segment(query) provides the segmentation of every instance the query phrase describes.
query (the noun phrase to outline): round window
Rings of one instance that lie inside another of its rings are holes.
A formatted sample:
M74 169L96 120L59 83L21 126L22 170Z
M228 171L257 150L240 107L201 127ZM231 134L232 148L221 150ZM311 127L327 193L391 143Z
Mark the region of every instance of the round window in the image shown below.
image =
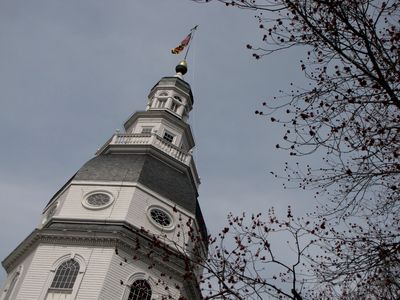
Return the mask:
M95 193L91 193L84 199L83 204L85 207L93 209L99 209L107 207L112 203L112 197L110 194L103 192L93 192Z
M162 209L157 207L153 207L149 209L148 217L149 216L151 221L160 227L164 229L172 229L173 225L173 221L172 218L169 213L168 213Z

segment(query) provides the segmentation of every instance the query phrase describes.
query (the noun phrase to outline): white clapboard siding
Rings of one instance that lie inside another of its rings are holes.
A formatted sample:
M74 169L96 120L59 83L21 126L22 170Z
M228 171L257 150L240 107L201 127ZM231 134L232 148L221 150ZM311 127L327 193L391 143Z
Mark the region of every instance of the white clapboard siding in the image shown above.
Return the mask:
M27 300L40 299L40 295L46 292L51 282L52 273L51 270L58 259L65 256L73 254L81 256L84 260L86 264L86 269L82 277L76 299L87 300L97 300L100 291L104 281L105 276L111 260L114 249L110 248L100 248L58 245L54 245L40 244L34 252L33 258L22 284L16 299L21 300Z
M104 284L99 300L122 299L126 299L131 285L135 279L145 279L151 286L154 299L161 299L161 295L168 295L172 296L172 299L178 299L181 294L179 290L174 287L179 283L176 279L171 279L167 276L161 278L165 280L165 284L159 284L158 280L162 271L156 268L149 269L147 264L141 261L133 260L134 253L127 253L119 249L118 255L114 253ZM166 292L165 286L168 286L168 292ZM123 285L120 284L122 280Z
M151 233L153 234L167 236L163 241L167 243L178 245L178 248L184 249L184 242L188 240L187 235L188 229L187 224L189 212L181 213L178 209L180 208L175 208L175 212L173 203L166 199L161 200L161 198L151 195L139 188L136 188L134 192L132 201L129 207L126 218L127 222L132 224L139 228L143 227ZM175 226L173 230L163 230L153 224L148 218L147 213L148 208L154 205L161 207L168 212L172 216Z
M6 280L3 289L9 288L11 283L11 282L16 274L16 272L19 272L19 274L12 291L8 294L11 295L9 299L11 300L17 298L15 298L23 282L29 268L34 255L34 253L30 253L29 255L25 257L25 258L20 265L17 265L14 269L9 272ZM4 291L2 290L1 296L3 296ZM4 299L2 298L0 297L0 299Z
M86 219L109 220L124 220L126 217L126 212L132 197L134 188L130 187L93 185L85 185L82 184L78 185L72 185L69 190L68 195L64 201L62 209L55 217L77 219ZM106 191L112 195L114 199L113 203L109 206L103 209L88 209L81 204L86 194L95 191Z
M79 300L95 300L99 299L99 295L102 287L103 287L105 278L114 252L114 248L94 248L89 259L88 266L84 275L80 286L78 292L76 299Z

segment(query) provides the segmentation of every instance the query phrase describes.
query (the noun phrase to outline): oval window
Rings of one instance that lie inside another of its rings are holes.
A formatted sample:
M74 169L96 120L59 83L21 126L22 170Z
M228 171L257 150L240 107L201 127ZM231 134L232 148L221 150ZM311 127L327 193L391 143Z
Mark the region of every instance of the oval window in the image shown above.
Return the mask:
M92 209L100 209L108 207L112 203L113 199L111 195L109 193L103 192L92 192L86 196L82 204L87 208Z

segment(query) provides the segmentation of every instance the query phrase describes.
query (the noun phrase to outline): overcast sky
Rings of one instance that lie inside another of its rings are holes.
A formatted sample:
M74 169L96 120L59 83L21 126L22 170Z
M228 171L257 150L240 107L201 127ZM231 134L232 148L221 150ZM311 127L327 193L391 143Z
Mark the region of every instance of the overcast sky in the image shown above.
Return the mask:
M277 95L279 89L285 89L291 81L301 81L296 50L279 54L256 61L245 47L246 43L258 43L262 36L253 12L233 9L216 3L200 5L187 0L60 0L1 0L0 5L0 193L1 200L0 257L2 261L38 224L42 209L52 196L95 152L134 111L145 109L149 89L162 77L174 75L174 67L182 57L172 55L169 50L176 46L194 25L199 24L188 60L190 70L184 79L191 84L195 101L189 120L196 139L195 159L202 182L199 199L208 229L213 234L223 225L227 213L267 211L273 205L283 214L288 203L301 213L314 205L309 194L295 190L283 190L281 183L268 174L272 170L281 170L287 154L277 151L274 146L280 141L282 129L270 125L253 113L263 100ZM4 283L5 271L1 270L0 285Z

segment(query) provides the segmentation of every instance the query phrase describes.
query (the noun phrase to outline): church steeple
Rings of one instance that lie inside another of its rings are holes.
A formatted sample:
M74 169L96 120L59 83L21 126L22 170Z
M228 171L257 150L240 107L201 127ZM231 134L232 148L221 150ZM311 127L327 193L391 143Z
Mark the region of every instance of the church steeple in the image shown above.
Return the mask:
M117 132L97 151L96 156L83 165L77 172L53 197L45 207L38 227L2 262L8 277L0 299L38 299L42 300L53 299L115 299L128 300L153 299L151 295L165 295L171 298L200 299L201 295L196 281L183 280L186 273L185 256L190 254L194 245L188 242L189 229L184 225L193 221L193 228L206 241L207 235L206 228L198 202L198 186L200 182L192 155L195 145L188 119L193 106L193 97L190 85L182 78L188 68L184 60L178 65L174 76L164 77L150 90L146 110L135 112L124 124L124 132ZM136 247L138 243L145 245L156 237L162 237L162 243L175 246L181 252L172 260L157 259L157 264L148 260L148 249ZM198 247L206 249L206 242L202 242ZM161 280L168 288L158 284Z
M186 61L182 61L176 68L177 72L176 76L164 77L154 85L148 96L148 103L145 111L139 111L134 113L124 124L125 133L116 132L113 136L96 154L101 155L113 153L133 153L143 151L144 146L149 151L153 149L158 151L162 158L171 160L175 163L182 163L189 168L192 179L197 188L200 183L196 168L192 159L192 152L195 144L190 127L187 121L194 102L191 87L182 77L187 72L187 66ZM157 151L153 153L157 156Z

